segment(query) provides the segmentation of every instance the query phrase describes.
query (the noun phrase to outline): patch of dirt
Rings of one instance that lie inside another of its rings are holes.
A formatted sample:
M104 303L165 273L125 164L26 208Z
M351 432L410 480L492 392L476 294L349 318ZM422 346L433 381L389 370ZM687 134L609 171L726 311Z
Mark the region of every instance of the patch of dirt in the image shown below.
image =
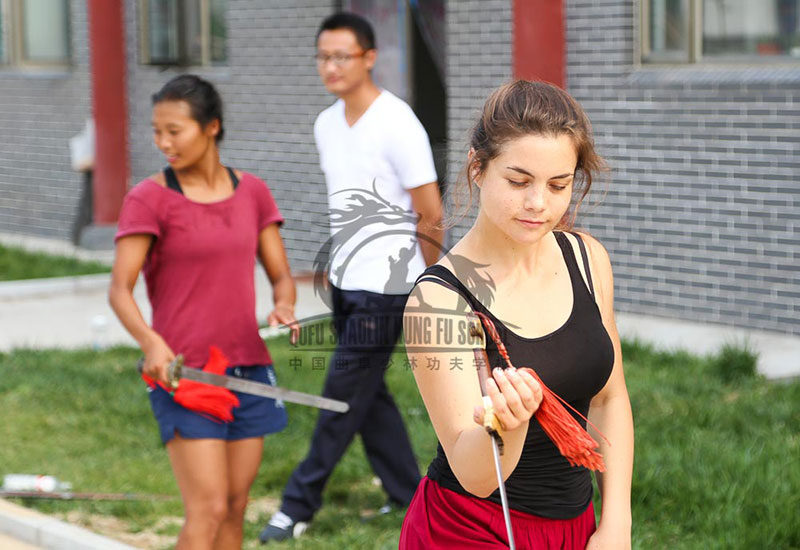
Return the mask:
M280 499L272 497L263 497L256 499L250 499L245 514L245 522L266 522L280 508Z
M122 519L111 516L96 514L91 514L74 510L63 514L55 515L60 519L69 523L83 527L91 531L144 550L154 550L170 548L175 544L176 535L164 535L159 533L183 525L183 517L170 516L162 517L149 528L138 532L132 532L130 523ZM263 497L250 500L245 515L245 521L257 523L265 522L280 508L280 498Z
M724 401L727 403L731 403L736 402L739 398L741 393L734 391L724 396Z
M154 532L172 525L182 525L183 519L179 517L163 517L152 528L135 533L131 532L131 528L128 522L112 516L93 514L73 510L64 514L58 514L59 518L69 523L84 527L89 530L102 535L145 550L151 550L170 547L175 541L175 535L161 535Z

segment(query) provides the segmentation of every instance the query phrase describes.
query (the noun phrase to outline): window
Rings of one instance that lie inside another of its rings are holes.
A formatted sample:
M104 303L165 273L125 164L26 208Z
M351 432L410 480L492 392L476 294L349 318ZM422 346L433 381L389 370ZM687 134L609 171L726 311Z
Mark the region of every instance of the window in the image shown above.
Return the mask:
M68 0L0 0L0 63L9 65L28 66L42 66L65 65L70 62L69 7Z
M733 61L762 63L769 61L800 61L800 0L642 0L642 61L646 63L694 63L702 61L718 62Z
M214 65L223 64L227 61L225 13L226 0L142 0L140 4L141 40L141 57L143 63L155 65Z

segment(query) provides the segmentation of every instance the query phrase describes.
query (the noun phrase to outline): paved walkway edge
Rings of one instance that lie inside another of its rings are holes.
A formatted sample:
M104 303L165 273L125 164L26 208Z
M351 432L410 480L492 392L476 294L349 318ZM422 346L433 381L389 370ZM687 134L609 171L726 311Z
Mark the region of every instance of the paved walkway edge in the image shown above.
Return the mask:
M99 274L20 280L0 282L0 300L14 300L38 297L56 296L66 294L74 294L107 289L110 283L110 273L101 273Z
M669 351L683 350L696 355L705 355L718 353L725 344L749 349L757 354L757 371L768 379L776 381L797 379L800 375L800 337L779 333L677 319L656 317L630 313L618 313L616 317L620 336L627 339L634 339L651 344L658 349Z
M49 550L137 550L136 548L123 543L97 534L77 526L47 516L30 509L15 505L7 501L0 499L0 531L27 543L45 548Z
M770 380L786 380L800 377L800 336L672 318L657 317L618 311L617 322L620 334L623 338L636 339L651 344L660 349L673 350L682 349L695 354L704 355L717 352L725 344L745 346L758 354L758 371ZM81 302L74 307L94 311L100 311L116 326L105 295L110 279L110 274L80 276L20 281L0 282L0 303L4 302L15 312L27 304L44 303L51 299L73 296ZM298 302L297 315L300 320L331 312L315 293L312 278L307 275L297 278ZM262 269L256 271L256 287L262 298L257 301L260 319L264 319L271 304L271 290ZM30 336L32 340L3 346L4 339L0 336L0 349L20 347L74 347L50 342L38 342ZM78 347L92 345L88 328L88 321L84 319L76 324L85 329ZM139 305L149 316L149 306L144 301ZM124 333L128 345L133 341ZM96 302L100 304L93 309L89 306ZM142 287L139 294L145 295Z
M33 252L39 252L48 254L73 258L85 261L96 261L110 266L114 257L113 243L109 243L109 250L87 250L74 245L71 241L4 232L0 232L0 244L5 246L21 248Z

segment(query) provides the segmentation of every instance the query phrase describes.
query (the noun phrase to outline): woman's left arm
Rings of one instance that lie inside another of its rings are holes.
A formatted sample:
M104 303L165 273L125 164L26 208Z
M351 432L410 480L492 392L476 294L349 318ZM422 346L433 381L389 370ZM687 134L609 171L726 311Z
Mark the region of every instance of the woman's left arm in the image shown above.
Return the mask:
M592 434L599 442L606 468L606 472L597 474L602 504L600 520L597 530L587 545L587 550L621 549L626 550L631 548L631 490L634 444L632 413L624 376L620 341L616 325L613 307L613 274L607 250L596 240L584 233L583 237L589 248L592 271L598 303L604 325L612 341L614 350L614 361L612 373L604 388L592 400L588 417L610 441L610 445L596 434Z
M294 314L294 308L296 300L296 288L291 273L283 242L279 232L279 227L277 223L272 223L259 232L258 247L258 252L260 260L272 285L274 308L266 320L271 327L283 323L291 328L290 342L295 343L299 335L299 326Z

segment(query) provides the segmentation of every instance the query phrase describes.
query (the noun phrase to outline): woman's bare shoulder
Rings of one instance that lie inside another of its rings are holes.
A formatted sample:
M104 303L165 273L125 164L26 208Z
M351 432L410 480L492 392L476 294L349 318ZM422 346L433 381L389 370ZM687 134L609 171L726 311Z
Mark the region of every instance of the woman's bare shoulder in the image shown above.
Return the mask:
M575 232L581 238L587 247L591 266L602 270L610 269L610 259L607 251L603 244L598 239L587 232Z

